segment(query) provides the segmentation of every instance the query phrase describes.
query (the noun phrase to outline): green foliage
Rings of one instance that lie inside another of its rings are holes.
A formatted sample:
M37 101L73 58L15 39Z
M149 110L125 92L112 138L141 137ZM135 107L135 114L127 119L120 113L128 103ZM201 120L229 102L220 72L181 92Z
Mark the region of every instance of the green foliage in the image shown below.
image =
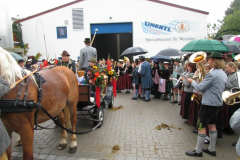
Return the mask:
M224 17L223 21L223 25L221 27L218 32L221 33L216 36L219 37L223 35L229 34L233 34L236 35L240 34L240 9L237 10L234 10L233 14L228 15Z
M12 25L12 29L13 31L16 35L18 41L22 49L23 47L24 49L24 44L22 38L22 31L21 26L23 26L19 23L15 23L15 21Z
M219 20L217 20L218 24L214 23L215 24L208 23L207 26L207 34L208 38L210 38L214 39L214 38L216 35L218 31L221 27L223 25L223 21Z
M40 57L41 55L42 57L41 53L38 52L35 57L35 60L38 60Z
M225 14L226 16L231 15L235 12L234 11L239 9L240 7L240 0L235 0L231 3L230 8L228 8L225 12Z

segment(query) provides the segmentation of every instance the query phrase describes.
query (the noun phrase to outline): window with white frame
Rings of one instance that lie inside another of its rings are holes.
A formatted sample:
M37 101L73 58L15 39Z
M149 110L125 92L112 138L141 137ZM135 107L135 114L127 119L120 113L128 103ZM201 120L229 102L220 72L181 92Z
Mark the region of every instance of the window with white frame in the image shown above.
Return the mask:
M76 30L80 29L84 29L84 24L83 13L83 9L81 8L77 8L79 9L72 9L72 15L73 29L77 29Z

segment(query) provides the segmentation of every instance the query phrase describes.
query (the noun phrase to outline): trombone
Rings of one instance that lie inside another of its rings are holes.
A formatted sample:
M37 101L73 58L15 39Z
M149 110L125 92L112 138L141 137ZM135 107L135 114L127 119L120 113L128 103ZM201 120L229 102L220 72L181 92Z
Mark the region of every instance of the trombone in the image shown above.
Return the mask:
M207 55L205 52L199 51L201 52L197 52L193 54L190 56L189 61L192 63L197 63L197 65L199 69L199 74L198 76L194 76L193 79L199 78L198 79L200 83L204 78L206 74L206 72L204 68L203 63L202 61L206 59Z

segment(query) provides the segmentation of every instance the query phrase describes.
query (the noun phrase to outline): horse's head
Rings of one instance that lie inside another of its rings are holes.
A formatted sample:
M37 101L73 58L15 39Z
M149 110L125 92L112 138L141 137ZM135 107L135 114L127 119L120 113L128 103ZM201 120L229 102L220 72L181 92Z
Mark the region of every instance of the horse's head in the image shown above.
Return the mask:
M10 86L16 83L15 82L15 81L22 78L22 73L21 68L16 61L11 55L11 54L2 48L0 46L0 74L1 78L2 78L9 83Z

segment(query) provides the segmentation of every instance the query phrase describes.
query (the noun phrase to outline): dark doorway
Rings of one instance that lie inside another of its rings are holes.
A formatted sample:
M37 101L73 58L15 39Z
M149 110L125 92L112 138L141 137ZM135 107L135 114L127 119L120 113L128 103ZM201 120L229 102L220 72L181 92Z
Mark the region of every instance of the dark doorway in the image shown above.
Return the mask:
M133 46L133 42L132 33L110 33L108 34L96 34L94 41L92 45L92 46L96 48L97 50L98 59L103 59L101 58L107 59L109 53L112 60L113 58L116 62L118 60L122 52L128 48ZM93 38L94 34L93 35L92 33L91 38Z

